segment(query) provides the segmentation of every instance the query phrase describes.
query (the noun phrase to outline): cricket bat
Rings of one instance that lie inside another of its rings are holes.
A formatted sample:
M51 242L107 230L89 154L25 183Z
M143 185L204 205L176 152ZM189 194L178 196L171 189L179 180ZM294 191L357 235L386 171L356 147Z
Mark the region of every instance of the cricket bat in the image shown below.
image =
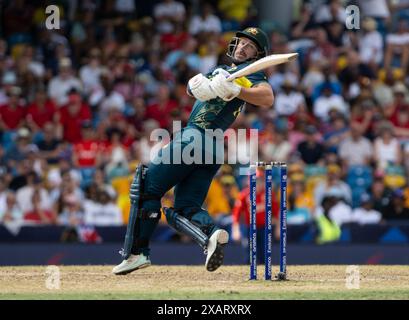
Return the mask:
M228 81L232 81L237 78L245 76L267 68L276 65L289 62L295 59L298 55L298 53L290 53L288 54L275 54L267 56L256 61L244 68L230 75L227 79Z

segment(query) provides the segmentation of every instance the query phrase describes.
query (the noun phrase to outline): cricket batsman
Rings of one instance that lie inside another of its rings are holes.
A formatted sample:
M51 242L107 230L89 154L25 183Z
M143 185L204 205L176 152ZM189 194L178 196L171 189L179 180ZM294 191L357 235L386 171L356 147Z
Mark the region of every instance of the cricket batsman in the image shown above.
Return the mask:
M214 271L222 265L224 257L223 246L228 243L229 236L227 232L217 227L208 213L202 206L213 178L220 166L217 161L202 163L187 163L183 161L174 161L171 155L170 163L151 161L148 166L141 165L137 167L130 191L131 209L125 239L124 247L121 253L123 257L123 262L114 267L112 272L117 275L126 274L151 265L149 241L163 212L169 225L182 234L189 236L202 247L206 256L205 266L208 271ZM178 151L182 152L191 147L191 131L199 132L205 140L205 131L219 129L225 131L230 127L243 108L246 102L262 108L269 108L273 105L274 97L272 89L268 83L265 74L261 71L237 79L232 82L226 81L228 76L267 55L269 51L268 37L260 28L251 27L236 33L229 44L227 54L231 59L231 65L221 65L205 75L198 74L190 79L187 86L187 93L196 99L187 125L175 136L171 142L160 150L157 157L161 157L166 152ZM174 186L174 208L161 208L161 198ZM207 151L202 143L203 154L210 154L215 161L214 148Z

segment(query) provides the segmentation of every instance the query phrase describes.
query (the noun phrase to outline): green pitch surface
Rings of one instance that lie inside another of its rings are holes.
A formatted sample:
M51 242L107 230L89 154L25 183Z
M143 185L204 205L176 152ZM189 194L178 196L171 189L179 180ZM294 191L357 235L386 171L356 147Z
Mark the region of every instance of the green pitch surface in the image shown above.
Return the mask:
M357 287L357 278L353 281L347 281L347 266L314 265L310 266L288 266L288 281L248 281L249 266L224 266L213 273L206 272L203 266L154 266L136 271L124 276L111 275L112 266L93 266L59 266L60 282L47 271L46 266L0 267L0 299L225 299L229 300L234 299L409 299L409 266L359 266L359 289L348 289L347 287ZM259 266L259 279L262 279L263 266Z

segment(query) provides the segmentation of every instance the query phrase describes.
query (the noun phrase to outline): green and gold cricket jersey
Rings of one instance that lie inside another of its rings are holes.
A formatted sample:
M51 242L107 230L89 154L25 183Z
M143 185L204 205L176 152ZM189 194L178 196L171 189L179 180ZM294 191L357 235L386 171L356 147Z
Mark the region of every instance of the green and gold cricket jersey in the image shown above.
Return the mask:
M196 100L188 122L188 126L193 126L205 129L221 129L224 131L229 128L240 113L245 104L243 100L236 98L230 101L225 101L220 98L216 98L208 101L203 102ZM263 71L259 71L250 75L236 79L235 83L247 88L251 87L262 82L267 82L267 79ZM236 66L221 65L214 69L221 68L231 73L233 73L249 65L251 62L246 62ZM207 78L211 79L214 75L211 72L206 75Z

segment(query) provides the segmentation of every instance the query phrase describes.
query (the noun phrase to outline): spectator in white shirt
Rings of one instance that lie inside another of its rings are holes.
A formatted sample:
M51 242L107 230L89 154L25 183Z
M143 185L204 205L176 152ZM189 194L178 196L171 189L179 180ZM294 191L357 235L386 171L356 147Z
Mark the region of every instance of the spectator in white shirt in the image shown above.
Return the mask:
M290 116L297 112L298 109L303 107L306 105L304 97L300 92L296 91L294 85L290 80L286 79L281 86L282 90L277 96L275 102L275 110L278 116Z
M122 214L120 209L117 205L113 203L108 193L100 188L97 193L97 200L86 200L84 203L84 220L85 224L89 225L98 226L107 226L122 225L123 223Z
M16 194L16 198L18 205L23 212L28 212L33 210L32 197L35 190L38 190L40 194L40 200L41 198L40 205L41 209L47 209L47 210L52 208L51 200L48 192L42 185L42 180L33 171L27 175L27 185L19 189Z
M180 2L172 0L164 0L156 5L155 4L154 11L154 16L157 21L157 30L161 33L171 33L174 29L172 22L182 22L185 18L185 9L184 5Z
M367 17L362 21L362 26L364 33L359 40L359 51L360 57L362 62L368 64L375 64L377 65L381 63L383 58L383 40L381 35L376 29L376 22L373 18Z
M4 223L22 221L23 217L23 212L20 208L17 203L15 194L11 191L7 191L5 195L5 204L4 208L0 210L0 224Z
M360 9L362 10L361 13L364 16L368 16L373 18L386 19L390 17L390 12L388 6L387 0L358 0L358 4Z
M82 86L81 81L76 77L72 73L71 66L72 66L70 58L62 58L59 63L59 72L57 76L51 79L48 88L48 96L52 98L56 104L60 107L68 103L68 97L67 93L74 88L81 92Z
M194 16L190 22L189 29L189 33L193 35L202 34L214 33L218 34L222 32L221 22L219 18L213 14L213 9L211 4L204 2L201 7L200 14Z
M333 20L336 20L344 24L346 20L346 12L340 0L330 0L327 5L320 6L315 15L315 21L318 23L322 23L329 22Z
M384 65L385 69L392 67L394 56L400 56L400 62L398 67L402 69L403 71L407 70L408 65L409 61L409 30L408 23L405 19L401 19L398 25L397 32L395 33L388 34L386 38L386 49L385 54Z
M331 86L327 85L322 88L321 95L318 97L313 106L313 111L314 115L322 121L327 121L329 118L329 111L334 108L344 115L348 115L347 106L342 96L333 93Z
M331 197L335 200L333 207L329 211L329 215L328 213L329 218L339 226L342 226L343 224L352 222L352 207L345 202L345 196L341 189L334 187L330 187L324 194L324 198Z
M398 165L402 164L402 151L398 139L394 136L393 129L393 125L389 121L385 121L380 124L378 128L379 132L379 137L376 138L374 144L374 156L378 169L385 169L389 165Z
M87 64L81 67L79 72L80 78L83 83L84 87L84 93L89 94L94 89L98 88L100 85L100 75L103 69L100 62L101 54L100 50L97 48L92 48L89 55L89 60Z
M362 135L362 131L360 123L355 122L351 124L350 137L349 137L341 142L339 148L339 155L345 167L357 165L369 165L372 159L373 151L372 145L370 141Z
M327 179L321 182L315 187L314 192L314 197L315 203L320 204L325 195L328 193L328 190L331 190L331 192L337 192L337 194L342 195L342 198L348 203L352 203L352 193L351 189L348 184L340 179L341 175L341 169L338 165L330 164L327 168Z
M366 193L363 193L360 198L361 202L360 207L354 209L352 213L352 221L362 225L363 224L377 224L381 221L382 217L381 213L373 209L373 201L370 195Z

